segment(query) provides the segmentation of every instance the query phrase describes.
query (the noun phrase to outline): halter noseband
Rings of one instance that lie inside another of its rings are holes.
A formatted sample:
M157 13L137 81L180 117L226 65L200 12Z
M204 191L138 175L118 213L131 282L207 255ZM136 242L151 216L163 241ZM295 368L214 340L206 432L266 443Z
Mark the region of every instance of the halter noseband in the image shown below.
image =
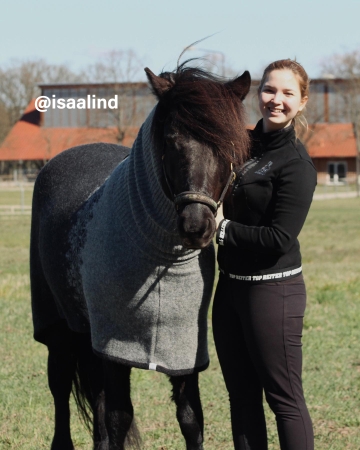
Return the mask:
M233 169L233 165L231 162L230 168L231 170L230 175L218 201L217 202L209 196L200 192L192 191L185 191L179 194L174 194L170 184L168 180L164 164L163 165L163 169L164 177L170 193L173 198L176 210L178 210L180 205L184 203L199 203L204 204L210 207L213 211L215 217L216 217L217 211L221 205L229 188L233 183L236 177L236 175ZM161 159L164 160L164 154Z

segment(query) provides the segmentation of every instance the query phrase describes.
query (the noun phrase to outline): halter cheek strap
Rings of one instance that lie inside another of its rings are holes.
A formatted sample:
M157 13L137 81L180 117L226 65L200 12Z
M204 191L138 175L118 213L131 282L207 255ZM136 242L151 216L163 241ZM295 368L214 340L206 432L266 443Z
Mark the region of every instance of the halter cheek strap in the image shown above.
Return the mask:
M163 171L165 180L174 202L177 211L180 205L184 203L199 203L204 204L210 207L213 211L215 217L218 209L220 207L230 186L235 182L236 175L233 169L233 165L231 162L230 170L231 168L230 175L218 201L217 202L209 196L200 192L192 191L185 191L177 195L173 193L171 186L168 180L164 164L163 165ZM162 158L164 160L164 154Z

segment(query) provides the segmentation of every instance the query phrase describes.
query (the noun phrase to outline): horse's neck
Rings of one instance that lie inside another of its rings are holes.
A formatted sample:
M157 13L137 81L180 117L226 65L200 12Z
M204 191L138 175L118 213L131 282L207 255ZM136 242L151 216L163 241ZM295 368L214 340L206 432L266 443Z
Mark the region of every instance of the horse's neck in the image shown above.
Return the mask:
M177 229L177 216L173 202L165 194L161 184L162 172L162 164L161 153L154 147L150 132L152 116L151 114L140 130L129 156L113 173L108 181L107 191L112 202L114 220L129 233L136 238L140 246L148 251L153 253L155 246L157 251L170 255L177 255L177 258L187 257L195 251L185 249L182 245Z
M152 112L141 128L128 158L126 172L126 178L125 182L128 190L128 194L133 205L137 205L146 216L150 216L152 220L169 232L177 232L174 223L176 224L176 215L174 205L166 195L162 187L161 179L162 177L162 164L161 153L154 147L151 135L151 123L153 115ZM123 189L120 183L117 188Z
M162 161L160 152L154 147L150 133L150 125L147 120L143 126L134 144L129 162L128 183L132 195L137 195L148 215L151 215L156 222L170 231L174 229L174 220L176 220L176 215L174 205L166 195L163 190L161 181L162 175Z

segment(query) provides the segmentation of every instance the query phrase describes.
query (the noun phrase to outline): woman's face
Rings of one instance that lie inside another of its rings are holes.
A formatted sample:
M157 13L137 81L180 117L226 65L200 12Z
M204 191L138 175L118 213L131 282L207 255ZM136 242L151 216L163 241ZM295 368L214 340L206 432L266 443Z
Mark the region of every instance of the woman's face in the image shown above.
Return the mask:
M259 95L259 106L263 119L263 128L264 132L274 131L290 126L292 119L305 107L308 97L301 98L300 86L297 76L291 70L285 69L283 70L274 70L269 73Z

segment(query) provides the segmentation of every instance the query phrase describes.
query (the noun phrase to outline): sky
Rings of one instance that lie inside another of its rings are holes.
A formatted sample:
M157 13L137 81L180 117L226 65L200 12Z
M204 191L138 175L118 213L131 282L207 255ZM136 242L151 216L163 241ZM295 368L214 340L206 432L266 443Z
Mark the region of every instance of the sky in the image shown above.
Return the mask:
M84 68L112 50L133 50L145 65L157 74L164 70L174 70L178 57L185 47L206 36L214 35L196 47L208 50L236 72L241 73L245 70L249 70L253 78L258 78L267 64L277 59L294 58L304 66L311 78L319 77L322 72L321 64L334 54L360 49L360 0L303 0L299 1L283 0L180 0L176 1L164 0L86 0L38 0L31 2L27 0L1 0L0 31L0 68L5 67L13 60L29 60L41 58L52 64L66 64L75 71ZM200 56L204 52L195 50L187 52L187 57Z

